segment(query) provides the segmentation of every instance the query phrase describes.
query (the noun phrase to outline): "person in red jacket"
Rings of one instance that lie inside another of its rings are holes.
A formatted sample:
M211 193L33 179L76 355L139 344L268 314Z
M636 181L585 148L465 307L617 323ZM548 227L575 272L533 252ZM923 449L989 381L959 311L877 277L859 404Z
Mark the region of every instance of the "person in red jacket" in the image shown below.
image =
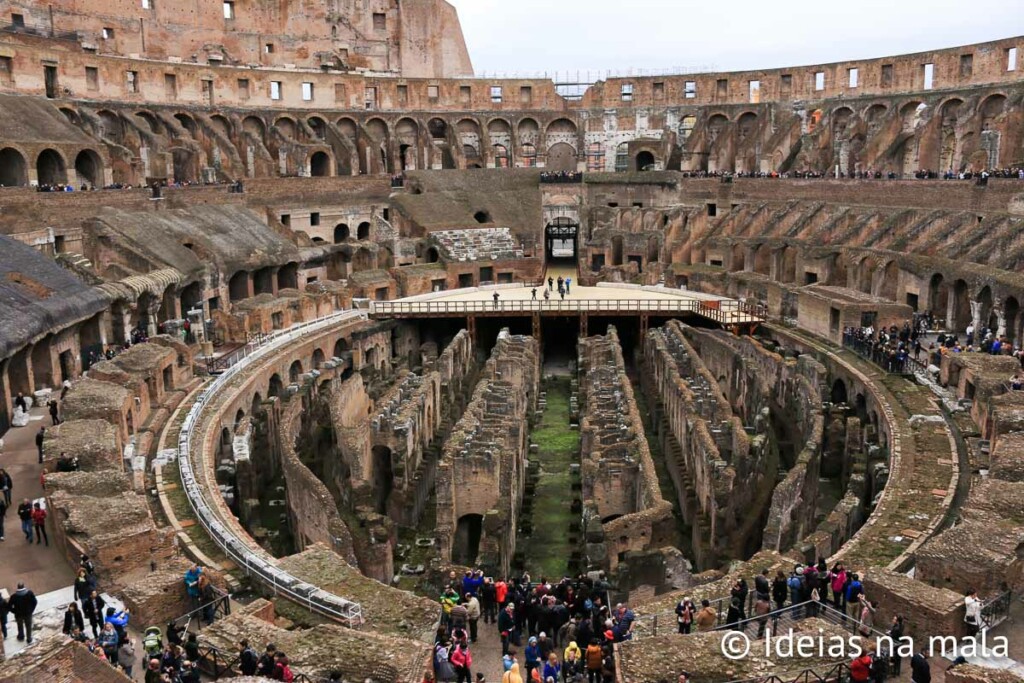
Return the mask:
M495 596L499 609L503 607L507 598L508 586L504 578L502 578L495 584Z
M865 652L851 662L850 669L850 679L856 683L865 683L871 678L871 670L872 660L871 655Z
M461 641L455 648L450 656L450 661L455 670L457 678L457 683L472 683L471 673L472 657L468 646Z
M32 521L34 526L36 538L36 544L39 544L41 540L45 541L45 545L48 546L48 538L45 527L45 522L47 515L46 509L41 508L40 503L36 502L33 506L32 514Z

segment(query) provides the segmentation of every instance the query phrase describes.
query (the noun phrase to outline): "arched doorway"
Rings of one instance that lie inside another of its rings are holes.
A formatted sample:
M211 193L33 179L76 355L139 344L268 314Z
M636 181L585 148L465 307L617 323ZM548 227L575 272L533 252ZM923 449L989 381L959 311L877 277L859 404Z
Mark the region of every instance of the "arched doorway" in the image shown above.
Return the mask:
M330 175L330 159L329 155L322 151L318 151L313 154L310 160L310 175L314 177L324 177Z
M295 384L299 382L300 375L303 373L303 368L300 360L296 360L291 365L289 369L289 381L291 384Z
M298 289L298 263L291 262L281 267L278 272L278 289Z
M41 152L37 159L37 177L40 184L50 185L63 184L67 182L66 168L64 160L59 153L51 149L46 149Z
M1016 297L1010 295L1004 302L1003 308L1005 327L1005 335L1010 341L1014 341L1019 337L1020 317L1020 305Z
M650 171L655 170L656 161L653 153L645 150L638 153L636 157L636 171Z
M618 266L623 265L623 257L624 245L622 236L618 235L613 237L611 242L612 252L611 262L613 266Z
M325 360L325 355L323 351L319 349L315 349L312 355L312 369L320 369Z
M249 296L249 275L248 271L239 271L232 276L229 281L229 298L231 302L241 301Z
M92 150L86 149L78 153L75 160L75 169L78 185L87 184L94 187L103 184L103 174L102 163L98 154Z
M847 389L845 383L842 379L836 379L831 389L830 398L831 403L838 405L847 403L848 398L847 393Z
M967 283L963 279L959 279L954 282L953 293L952 320L947 321L947 327L954 332L963 332L972 320L970 300L969 292Z
M268 397L275 397L280 398L283 394L283 383L281 377L275 373L270 379L268 385Z
M479 552L479 546L482 534L482 514L467 514L459 518L457 525L452 551L452 559L454 563L464 566L475 566Z
M25 158L20 152L12 148L5 148L0 151L0 186L5 187L10 187L26 185L28 183L27 170L27 166Z
M944 318L947 313L948 301L949 293L942 274L936 273L930 278L929 285L929 290L928 307L933 316L937 318Z
M350 236L350 230L348 225L344 223L340 223L334 227L334 243L336 244L344 242L348 240Z
M371 227L369 222L361 222L357 227L357 239L361 241L370 239L370 231Z

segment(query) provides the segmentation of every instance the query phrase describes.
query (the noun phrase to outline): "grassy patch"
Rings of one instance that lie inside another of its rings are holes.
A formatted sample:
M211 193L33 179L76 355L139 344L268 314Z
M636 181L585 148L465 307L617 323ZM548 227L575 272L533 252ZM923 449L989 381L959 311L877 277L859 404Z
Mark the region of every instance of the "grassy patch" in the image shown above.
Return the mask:
M534 577L559 577L566 572L570 555L575 548L569 543L569 526L575 517L571 510L573 495L571 487L570 465L579 462L579 431L570 428L570 380L566 377L546 381L544 385L547 398L547 404L541 421L531 433L531 442L539 445L539 452L530 456L530 460L540 464L540 475L532 502L532 533L520 538L518 547L523 549L527 568Z

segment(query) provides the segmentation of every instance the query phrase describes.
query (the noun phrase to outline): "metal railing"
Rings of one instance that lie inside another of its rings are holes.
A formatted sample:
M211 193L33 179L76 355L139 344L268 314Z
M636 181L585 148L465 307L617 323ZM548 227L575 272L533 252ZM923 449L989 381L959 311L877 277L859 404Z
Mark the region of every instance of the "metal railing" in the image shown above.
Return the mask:
M261 548L250 545L251 539L240 537L229 524L221 520L214 503L205 498L212 488L200 481L206 476L204 467L200 466L201 474L193 470L192 455L192 439L204 410L237 374L253 363L305 337L322 331L347 320L366 319L366 314L361 311L343 311L270 334L259 342L254 342L241 348L238 361L219 376L202 392L187 414L178 439L179 467L183 490L197 519L210 537L231 560L251 578L283 596L314 611L352 627L362 624L361 605L310 584L275 565Z
M646 313L662 313L666 314L695 313L722 323L749 322L762 317L758 305L729 300L723 300L712 305L700 300L683 297L674 297L662 299L529 299L501 300L499 291L499 300L451 301L447 300L370 302L370 314L377 317L429 315L455 315L507 313L555 313L577 314L582 313L635 314Z
M846 614L827 603L819 601L807 601L786 606L763 615L749 616L744 619L730 622L727 612L732 598L724 597L711 601L711 605L716 611L716 621L712 630L735 630L744 631L752 627L762 632L762 626L770 626L773 632L793 626L796 622L813 617L838 625L855 633L866 628L873 637L883 637L885 634L873 628L865 626L860 620ZM676 633L678 629L677 616L674 611L665 611L650 615L644 615L637 618L632 632L634 638L655 636ZM745 614L750 614L753 608L755 594L751 591L748 595ZM695 623L691 633L696 633Z
M230 601L230 594L215 587L211 587L216 595L214 599L177 618L172 622L177 626L183 625L186 631L190 630L190 626L194 621L200 631L204 621L214 621L218 616L223 617L229 616L231 612Z
M990 599L983 604L981 611L981 625L982 629L990 629L996 627L1004 621L1009 618L1010 609L1012 604L1013 592L1008 590Z
M737 679L729 683L848 683L852 680L849 664L844 661L825 667L809 668L794 672L781 673L745 679Z
M198 665L201 672L216 681L225 676L232 678L240 674L236 669L240 663L240 653L233 653L225 652L214 646L208 644L204 645L200 644ZM317 683L319 682L303 673L293 672L295 683Z
M908 350L899 351L888 346L880 345L870 340L859 338L849 333L843 333L843 346L876 365L880 368L891 374L910 376L928 369L925 364L913 358Z

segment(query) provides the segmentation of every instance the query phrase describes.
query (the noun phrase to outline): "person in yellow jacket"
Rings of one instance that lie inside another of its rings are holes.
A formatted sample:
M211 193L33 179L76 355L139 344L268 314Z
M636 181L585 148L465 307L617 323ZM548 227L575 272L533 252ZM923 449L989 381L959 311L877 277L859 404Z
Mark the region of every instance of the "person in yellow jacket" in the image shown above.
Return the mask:
M523 683L523 680L520 674L518 662L514 662L508 672L505 672L502 678L502 683Z
M564 655L562 667L563 679L567 681L573 680L574 676L581 676L585 675L582 650L575 641L571 641L564 651Z

